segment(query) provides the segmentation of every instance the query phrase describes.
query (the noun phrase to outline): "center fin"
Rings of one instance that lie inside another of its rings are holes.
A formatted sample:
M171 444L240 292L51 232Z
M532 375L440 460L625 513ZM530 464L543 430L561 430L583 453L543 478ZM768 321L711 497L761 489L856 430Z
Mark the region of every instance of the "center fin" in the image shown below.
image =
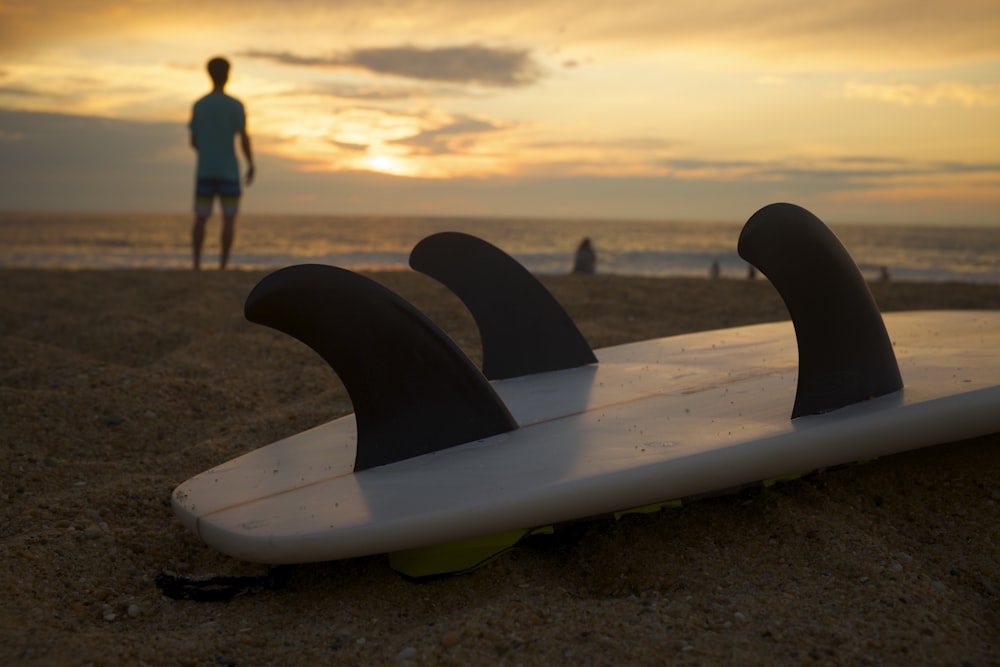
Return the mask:
M596 357L570 317L545 287L523 266L504 251L477 237L457 232L443 232L426 237L415 246L410 255L410 267L436 279L456 294L473 316L480 333L483 349L483 372L491 381L550 371L567 369L598 362Z
M518 425L485 377L442 330L402 297L366 277L329 265L299 265L283 269L264 277L250 293L245 304L245 318L289 334L309 346L329 363L348 391L354 406L358 436L355 472L514 430Z

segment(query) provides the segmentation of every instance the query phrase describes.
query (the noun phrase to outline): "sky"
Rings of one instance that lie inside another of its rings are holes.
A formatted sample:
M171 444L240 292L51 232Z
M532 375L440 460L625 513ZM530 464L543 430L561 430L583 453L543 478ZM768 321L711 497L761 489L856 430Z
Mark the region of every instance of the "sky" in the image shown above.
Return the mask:
M827 221L1000 226L1000 5L994 0L840 0L830 3L775 0L340 0L328 2L297 0L0 0L0 210L189 211L195 159L186 129L192 103L211 88L204 66L211 56L225 55L234 65L227 91L245 102L257 165L257 181L244 193L245 212L745 221L759 207L778 200L801 204Z

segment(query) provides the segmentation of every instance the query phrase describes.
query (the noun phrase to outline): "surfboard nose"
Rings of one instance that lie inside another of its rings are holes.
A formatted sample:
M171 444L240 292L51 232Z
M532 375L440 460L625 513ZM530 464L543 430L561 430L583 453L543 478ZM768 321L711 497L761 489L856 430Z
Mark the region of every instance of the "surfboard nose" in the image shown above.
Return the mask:
M738 253L764 274L777 289L788 309L795 329L799 356L798 384L791 418L825 412L899 390L903 385L895 355L876 302L860 270L836 235L816 216L804 208L788 203L775 203L760 209L746 222L738 242Z

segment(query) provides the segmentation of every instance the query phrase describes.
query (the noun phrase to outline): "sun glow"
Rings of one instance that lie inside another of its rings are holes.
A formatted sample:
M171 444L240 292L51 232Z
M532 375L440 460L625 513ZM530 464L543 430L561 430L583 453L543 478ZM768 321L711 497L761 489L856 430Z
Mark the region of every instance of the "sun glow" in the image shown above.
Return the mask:
M362 160L368 170L382 173L403 176L410 176L414 175L414 169L407 161L396 157L385 155L369 155Z

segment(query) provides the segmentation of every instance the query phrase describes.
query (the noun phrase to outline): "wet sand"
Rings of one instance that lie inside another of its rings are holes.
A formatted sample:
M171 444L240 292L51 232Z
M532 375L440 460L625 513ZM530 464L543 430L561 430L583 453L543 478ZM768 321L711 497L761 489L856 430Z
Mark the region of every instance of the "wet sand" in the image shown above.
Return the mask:
M295 567L282 587L221 602L176 601L163 596L153 581L162 569L193 576L264 574L265 568L228 559L202 544L173 518L169 495L178 482L234 456L351 411L346 393L328 367L301 343L242 319L243 299L262 274L249 272L93 271L0 271L0 512L0 665L629 664L779 664L1000 665L1000 434L919 450L770 487L697 502L680 510L586 522L555 539L526 545L467 575L414 584L391 571L384 556ZM783 305L767 281L623 278L597 275L544 278L594 347L705 329L788 318ZM472 321L454 296L424 276L398 271L372 276L412 300L477 360L479 340ZM874 284L881 309L1000 308L1000 285Z

